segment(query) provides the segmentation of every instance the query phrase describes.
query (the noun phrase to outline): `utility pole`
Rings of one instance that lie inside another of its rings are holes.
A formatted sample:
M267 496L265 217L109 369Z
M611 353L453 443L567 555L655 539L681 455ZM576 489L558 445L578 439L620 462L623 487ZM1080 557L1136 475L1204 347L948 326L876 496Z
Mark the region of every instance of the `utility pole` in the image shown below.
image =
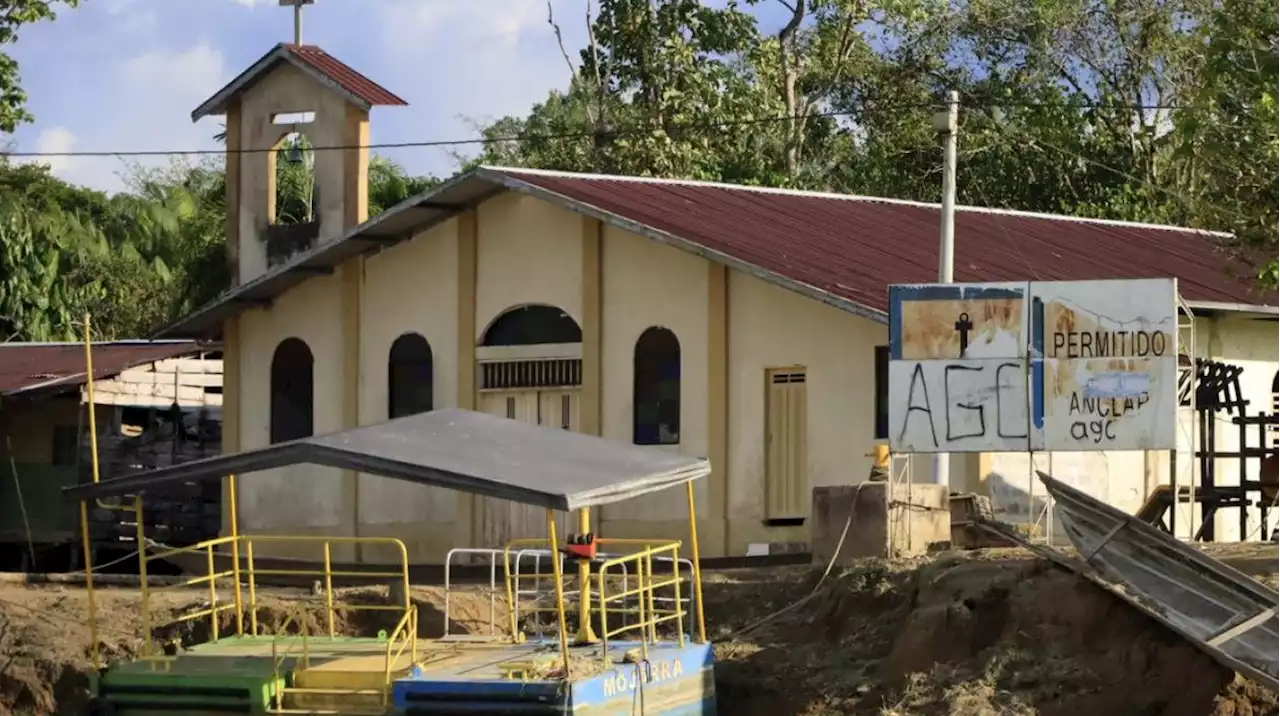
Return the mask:
M293 45L302 45L302 10L305 5L313 4L316 0L277 0L280 7L293 7L294 33Z
M942 136L944 149L944 163L941 208L941 220L938 282L944 284L954 282L954 232L959 94L954 90L947 93L946 110L934 116L934 128ZM950 453L935 453L934 458L934 484L950 487Z

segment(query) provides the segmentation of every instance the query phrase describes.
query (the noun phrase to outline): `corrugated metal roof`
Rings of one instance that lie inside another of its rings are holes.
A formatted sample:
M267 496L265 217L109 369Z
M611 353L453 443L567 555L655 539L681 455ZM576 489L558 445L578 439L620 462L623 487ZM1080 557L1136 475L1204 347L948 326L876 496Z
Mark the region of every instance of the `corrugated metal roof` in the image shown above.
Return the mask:
M192 112L193 122L209 115L225 114L228 101L248 89L279 62L288 62L343 95L350 101L366 108L373 106L407 106L406 101L316 46L280 43Z
M228 292L159 333L166 337L202 337L217 334L223 320L250 307L263 305L298 284L351 258L406 240L505 190L529 194L752 274L815 299L880 321L886 320L889 284L936 281L940 208L935 204L683 181L600 176L482 166L405 201L343 234ZM1223 308L1277 306L1276 292L1259 293L1247 266L1231 262L1213 248L1214 235L1187 229L966 207L957 208L955 280L961 282L1176 277L1184 300Z
M84 344L80 343L1 343L0 348L0 395L10 396L42 390L53 390L77 387L87 381ZM121 341L93 343L94 380L112 377L132 367L160 360L206 351L211 349L192 341Z
M887 286L891 283L936 282L939 245L940 206L930 204L686 182L574 175L503 169L508 176L655 229L676 235L782 276L882 312L888 311ZM1177 277L1181 296L1191 301L1276 305L1276 295L1256 292L1247 265L1232 265L1214 249L1211 234L1184 229L962 207L955 218L955 281L970 282Z

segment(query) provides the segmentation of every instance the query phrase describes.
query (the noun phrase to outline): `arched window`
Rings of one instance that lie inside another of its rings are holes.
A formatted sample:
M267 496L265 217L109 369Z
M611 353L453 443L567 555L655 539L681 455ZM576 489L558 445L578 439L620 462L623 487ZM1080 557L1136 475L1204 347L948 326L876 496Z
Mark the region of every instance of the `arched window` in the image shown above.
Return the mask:
M634 424L633 443L643 445L670 445L679 443L681 388L681 359L679 342L675 334L667 328L651 327L643 332L636 343L634 355L634 382L633 386Z
M399 336L391 345L388 361L388 418L396 418L433 410L433 355L428 341L421 335L411 332Z
M508 310L496 319L485 331L481 346L503 346L580 343L582 339L581 329L573 318L559 308L545 305L528 305Z
M560 308L547 305L531 304L511 308L499 315L484 331L478 351L481 390L502 390L544 388L575 388L582 384L582 361L572 350L562 351L566 344L581 344L582 330L573 318ZM519 346L525 349L518 358L504 349Z
M314 432L313 417L313 356L307 344L299 338L287 338L278 345L274 353L271 365L270 440L272 444L311 436Z

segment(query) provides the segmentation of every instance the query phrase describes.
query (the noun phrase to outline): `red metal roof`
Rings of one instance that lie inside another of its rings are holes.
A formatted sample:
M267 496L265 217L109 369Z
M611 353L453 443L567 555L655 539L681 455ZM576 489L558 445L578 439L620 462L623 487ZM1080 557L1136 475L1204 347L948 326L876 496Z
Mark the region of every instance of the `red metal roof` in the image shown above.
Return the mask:
M686 240L789 279L879 311L888 311L888 284L937 281L940 215L938 205L703 183L554 173L492 168L504 175ZM1227 260L1213 245L1212 235L1192 230L961 207L955 216L955 281L972 282L1176 277L1185 300L1275 306L1277 294L1258 292L1248 266Z
M251 87L279 62L288 62L311 74L324 83L331 84L335 90L346 95L351 101L369 106L407 106L406 101L316 46L280 43L276 46L202 104L191 113L194 122L207 115L225 114L228 101Z
M369 78L327 53L318 46L285 44L285 50L320 73L329 78L347 92L359 98L370 106L407 106L407 102Z
M11 395L35 389L72 388L87 382L84 344L79 343L1 343L0 348L0 394ZM208 349L193 341L171 341L161 342L124 341L93 344L94 380L112 377L132 367L156 361L200 352Z

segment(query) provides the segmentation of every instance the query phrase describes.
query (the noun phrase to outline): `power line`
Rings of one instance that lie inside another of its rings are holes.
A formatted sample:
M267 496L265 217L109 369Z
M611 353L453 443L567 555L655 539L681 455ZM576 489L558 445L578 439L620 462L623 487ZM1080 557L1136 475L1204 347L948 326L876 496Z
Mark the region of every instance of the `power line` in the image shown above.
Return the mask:
M1046 141L1022 128L1015 127L995 121L988 112L983 111L979 114L993 121L993 126L1002 131L1018 135L1033 148L1050 150L1064 156L1109 172L1150 189L1163 193L1181 202L1187 209L1194 210L1200 206L1205 206L1238 218L1248 218L1245 214L1218 204L1197 199L1177 190L1158 184L1131 173L1079 153L1075 151Z
M426 140L311 146L306 151L339 151L361 149L439 148L544 141L555 141L621 137L652 132L653 126L635 126L626 128L603 130L438 140ZM0 152L0 157L13 158L104 157L137 157L186 156L269 153L281 150L277 148L157 150L93 150L57 152L17 151ZM805 115L780 115L750 119L668 124L661 127L669 133L696 132L793 121L798 119L849 118L860 116L865 110L848 110L813 113ZM1035 109L1153 111L1186 109L1180 105L1169 105L1009 102L988 105L966 105L964 109ZM938 102L887 104L870 103L869 107L874 110L893 109L941 109L944 105Z

